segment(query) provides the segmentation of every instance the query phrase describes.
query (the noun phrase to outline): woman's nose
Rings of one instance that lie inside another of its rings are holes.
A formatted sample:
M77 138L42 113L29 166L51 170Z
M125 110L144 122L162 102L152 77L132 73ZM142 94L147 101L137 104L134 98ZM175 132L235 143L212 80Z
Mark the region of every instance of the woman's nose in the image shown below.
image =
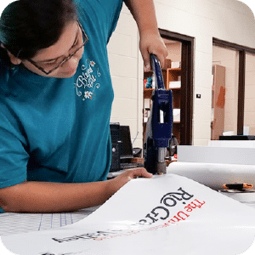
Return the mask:
M73 57L66 61L63 65L64 68L68 68L72 69L77 67L79 62L80 58L78 58L78 57L74 55Z
M71 57L71 58L66 61L67 62L63 64L66 65L64 64L69 65L71 66L74 65L78 65L78 63L82 56L83 52L83 48L79 50Z

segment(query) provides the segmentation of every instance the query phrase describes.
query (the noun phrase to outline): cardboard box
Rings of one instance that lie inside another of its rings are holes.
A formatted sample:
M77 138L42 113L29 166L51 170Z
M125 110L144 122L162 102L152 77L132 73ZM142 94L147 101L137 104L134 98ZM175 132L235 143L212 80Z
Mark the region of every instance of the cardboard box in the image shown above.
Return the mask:
M166 69L171 68L171 59L167 59L166 58L165 63L162 69Z
M173 109L173 121L176 122L180 122L180 109Z
M181 88L181 81L172 81L170 82L169 83L169 87L170 89L177 88Z
M171 64L171 68L181 68L181 62L172 62Z

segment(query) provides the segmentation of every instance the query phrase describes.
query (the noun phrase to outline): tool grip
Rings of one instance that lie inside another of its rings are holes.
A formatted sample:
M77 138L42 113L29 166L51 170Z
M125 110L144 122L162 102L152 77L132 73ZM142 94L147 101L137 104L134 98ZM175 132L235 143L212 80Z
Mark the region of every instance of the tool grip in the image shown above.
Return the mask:
M156 89L164 89L165 91L165 86L164 84L162 72L160 62L156 55L152 54L150 54L151 62L152 69L156 79L155 84Z
M226 189L237 190L241 190L239 191L243 190L252 189L253 187L253 185L248 183L233 183L229 184L223 184L223 188Z

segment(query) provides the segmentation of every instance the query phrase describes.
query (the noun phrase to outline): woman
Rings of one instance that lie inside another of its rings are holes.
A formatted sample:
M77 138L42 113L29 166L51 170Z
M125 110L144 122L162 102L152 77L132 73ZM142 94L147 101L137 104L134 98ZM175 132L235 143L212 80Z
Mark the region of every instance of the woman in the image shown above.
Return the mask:
M109 124L113 94L107 55L107 44L116 25L122 5L122 0L53 0L20 0L10 4L3 12L0 23L0 39L1 43L0 58L0 211L25 212L49 212L70 211L101 204L131 179L139 176L148 178L152 176L143 168L128 171L113 180L106 180L111 162L111 148ZM149 68L149 53L157 54L163 63L167 51L158 33L152 0L130 0L126 2L137 22L141 38L140 48L147 68Z

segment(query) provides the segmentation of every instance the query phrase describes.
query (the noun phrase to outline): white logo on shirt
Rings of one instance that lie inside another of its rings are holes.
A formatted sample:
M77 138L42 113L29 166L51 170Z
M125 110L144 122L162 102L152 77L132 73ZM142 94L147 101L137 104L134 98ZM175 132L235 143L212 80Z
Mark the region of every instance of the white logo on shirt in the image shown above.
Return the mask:
M91 60L87 59L86 64L81 66L81 73L76 80L75 84L76 92L77 96L81 97L83 101L88 99L92 100L94 96L95 98L95 90L100 88L100 83L97 82L97 80L101 75L101 74L97 65L94 61L89 61Z

